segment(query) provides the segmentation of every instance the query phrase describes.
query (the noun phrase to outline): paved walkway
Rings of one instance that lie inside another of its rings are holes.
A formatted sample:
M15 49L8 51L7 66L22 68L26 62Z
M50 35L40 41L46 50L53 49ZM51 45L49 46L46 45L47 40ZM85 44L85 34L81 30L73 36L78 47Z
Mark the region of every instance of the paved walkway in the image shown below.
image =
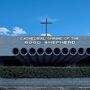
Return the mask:
M90 90L90 87L0 87L0 90Z
M0 79L0 86L7 86L5 87L9 86L11 87L12 86L22 86L26 87L24 86L38 87L53 87L68 86L77 86L75 87L80 86L80 87L84 86L88 86L89 88L90 84L90 78L65 78L57 79L51 78L53 79Z

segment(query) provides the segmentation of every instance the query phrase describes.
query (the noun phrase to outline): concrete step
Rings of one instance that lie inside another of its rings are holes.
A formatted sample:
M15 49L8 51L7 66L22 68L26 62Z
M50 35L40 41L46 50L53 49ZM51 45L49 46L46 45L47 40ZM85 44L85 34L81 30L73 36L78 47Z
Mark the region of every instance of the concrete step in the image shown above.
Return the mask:
M90 90L90 87L0 87L0 90Z

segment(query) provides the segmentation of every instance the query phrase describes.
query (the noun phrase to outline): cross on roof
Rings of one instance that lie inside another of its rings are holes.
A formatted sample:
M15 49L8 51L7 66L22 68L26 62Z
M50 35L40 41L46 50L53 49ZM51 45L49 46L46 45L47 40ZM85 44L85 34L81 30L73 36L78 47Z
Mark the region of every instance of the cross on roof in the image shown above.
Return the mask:
M49 22L47 18L46 19L46 20L42 22L41 23L41 24L45 24L45 30L46 36L47 38L47 33L48 31L47 26L48 24L52 24L52 22Z

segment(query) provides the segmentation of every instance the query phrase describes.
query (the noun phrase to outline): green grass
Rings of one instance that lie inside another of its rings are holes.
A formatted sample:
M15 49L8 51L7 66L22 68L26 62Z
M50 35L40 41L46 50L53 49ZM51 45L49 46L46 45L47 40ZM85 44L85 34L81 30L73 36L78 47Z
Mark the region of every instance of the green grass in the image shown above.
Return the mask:
M65 76L65 78L69 77L73 77L71 78L76 77L90 77L90 67L6 67L2 66L1 68L0 66L0 77L3 78L64 78Z

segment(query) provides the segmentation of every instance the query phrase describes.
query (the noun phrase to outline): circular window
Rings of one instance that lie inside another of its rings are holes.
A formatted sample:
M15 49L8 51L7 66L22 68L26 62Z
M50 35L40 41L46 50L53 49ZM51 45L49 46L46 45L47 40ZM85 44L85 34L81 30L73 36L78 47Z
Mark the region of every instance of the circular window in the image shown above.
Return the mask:
M68 53L68 49L67 48L63 48L62 50L62 54L67 55Z
M18 48L14 48L12 51L14 55L18 55L19 53L19 52Z
M26 48L22 48L21 51L21 52L22 55L26 55L27 53L27 49Z
M46 52L45 50L46 54L52 54L52 49L50 48L46 48Z

